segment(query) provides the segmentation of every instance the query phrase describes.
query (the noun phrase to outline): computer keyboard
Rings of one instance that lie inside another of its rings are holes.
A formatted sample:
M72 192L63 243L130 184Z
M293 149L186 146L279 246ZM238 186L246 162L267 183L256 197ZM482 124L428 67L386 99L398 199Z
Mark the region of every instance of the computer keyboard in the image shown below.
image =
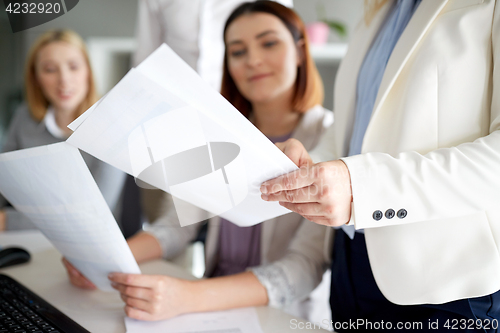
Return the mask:
M0 274L0 333L14 332L19 333L88 333L89 332L44 300L15 280L5 275Z

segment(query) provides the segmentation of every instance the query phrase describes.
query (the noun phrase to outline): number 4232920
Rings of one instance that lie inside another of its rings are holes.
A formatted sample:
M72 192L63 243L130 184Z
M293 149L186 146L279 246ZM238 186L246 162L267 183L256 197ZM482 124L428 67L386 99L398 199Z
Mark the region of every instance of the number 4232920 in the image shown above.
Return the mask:
M9 3L6 8L6 12L13 14L58 14L61 10L61 4L57 2L53 3L48 2L46 3Z

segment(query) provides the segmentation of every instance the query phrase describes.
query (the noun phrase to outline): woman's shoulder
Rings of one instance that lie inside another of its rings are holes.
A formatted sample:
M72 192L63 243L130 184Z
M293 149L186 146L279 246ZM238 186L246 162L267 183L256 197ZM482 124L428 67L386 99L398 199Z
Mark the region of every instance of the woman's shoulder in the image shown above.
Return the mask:
M299 126L305 129L312 129L317 130L322 127L325 129L329 127L333 124L334 119L333 112L327 109L320 105L315 105L304 113L303 117Z
M25 103L21 103L14 111L14 118L20 118L24 119L26 118L30 119L31 117L29 108L27 104Z
M38 124L38 123L31 115L31 113L27 104L23 103L23 104L19 105L15 111L12 119L11 123L14 127L17 124L23 124L21 125L32 124Z
M294 132L293 137L301 142L307 150L313 149L318 142L320 138L326 130L328 128L333 124L334 119L333 112L320 105L316 105L304 113L301 121Z
M21 144L23 138L26 134L34 132L36 126L36 122L31 118L28 107L24 104L21 104L15 111L9 124L5 139L1 151L6 152L15 150L23 148Z
M313 119L310 120L314 122L320 124L326 128L330 127L333 123L334 119L333 112L330 110L325 108L321 105L317 105L308 110L305 116L303 117L309 116Z
M10 151L20 149L30 148L38 146L56 143L63 141L52 136L48 131L43 121L39 122L33 118L27 105L22 105L17 108L8 129L6 140L4 144L3 151Z

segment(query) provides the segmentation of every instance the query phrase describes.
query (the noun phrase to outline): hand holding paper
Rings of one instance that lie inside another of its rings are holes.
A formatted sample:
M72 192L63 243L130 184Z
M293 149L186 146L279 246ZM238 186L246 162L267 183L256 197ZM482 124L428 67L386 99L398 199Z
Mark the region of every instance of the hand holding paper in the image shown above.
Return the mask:
M68 260L100 289L109 291L112 289L106 275L112 271L132 273L140 273L139 268L112 214L78 150L64 142L56 144L0 154L0 191L17 210L28 216L41 231Z
M77 129L69 139L69 143L145 182L172 194L181 225L193 224L216 214L241 226L249 226L291 212L275 203L265 202L261 199L259 188L262 182L298 168L237 110L226 100L206 83L166 45L163 45L135 69L132 69L101 101L70 126ZM193 212L200 209L207 211L203 218Z

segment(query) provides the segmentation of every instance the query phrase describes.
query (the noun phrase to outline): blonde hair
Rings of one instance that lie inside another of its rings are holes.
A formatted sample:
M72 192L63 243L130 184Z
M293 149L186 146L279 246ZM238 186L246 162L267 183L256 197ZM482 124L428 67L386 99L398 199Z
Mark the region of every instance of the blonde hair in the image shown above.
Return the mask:
M39 37L32 47L28 55L25 67L25 90L27 103L32 116L35 120L40 121L44 118L49 105L49 101L43 93L36 77L36 59L40 50L44 47L53 42L66 42L78 48L83 53L88 69L88 91L86 97L80 104L75 111L75 119L96 102L98 98L93 76L88 55L84 41L77 33L69 30L53 30L45 33Z
M369 26L372 20L381 8L386 4L388 0L364 0L364 20L366 25Z

